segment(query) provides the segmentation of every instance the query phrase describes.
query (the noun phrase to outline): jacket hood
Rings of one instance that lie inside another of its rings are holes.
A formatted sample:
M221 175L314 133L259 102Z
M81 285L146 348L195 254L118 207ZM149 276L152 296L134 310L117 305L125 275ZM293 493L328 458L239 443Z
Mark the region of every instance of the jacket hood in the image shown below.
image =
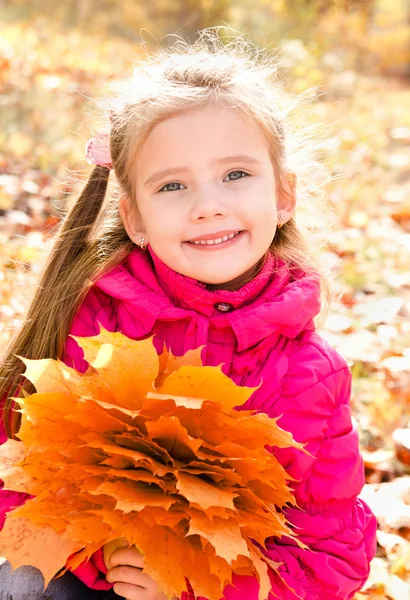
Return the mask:
M133 314L141 326L140 336L147 334L158 320L197 319L203 317L214 320L218 327L231 327L236 337L239 351L249 348L268 336L273 334L294 338L304 330L315 328L313 320L320 310L320 277L294 269L290 270L283 261L272 254L268 255L262 268L256 277L236 291L220 290L208 290L205 284L176 272L163 263L149 245L148 252L137 247L131 251L122 263L96 281L95 285L111 297L127 304L127 310ZM229 303L232 308L231 312L222 313L215 307L220 303Z

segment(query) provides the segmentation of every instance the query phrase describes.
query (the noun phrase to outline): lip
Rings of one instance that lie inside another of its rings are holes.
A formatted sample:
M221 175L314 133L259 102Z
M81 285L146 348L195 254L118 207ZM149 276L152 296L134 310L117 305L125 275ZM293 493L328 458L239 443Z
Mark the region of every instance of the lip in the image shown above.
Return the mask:
M238 234L224 242L216 244L202 243L198 243L184 242L184 244L194 251L206 252L208 253L221 252L225 249L232 247L240 242L246 234L246 230L240 230Z
M202 241L213 240L224 237L224 236L239 232L242 230L238 229L234 229L232 230L226 230L213 233L209 234L205 234L201 236L188 240L188 242Z

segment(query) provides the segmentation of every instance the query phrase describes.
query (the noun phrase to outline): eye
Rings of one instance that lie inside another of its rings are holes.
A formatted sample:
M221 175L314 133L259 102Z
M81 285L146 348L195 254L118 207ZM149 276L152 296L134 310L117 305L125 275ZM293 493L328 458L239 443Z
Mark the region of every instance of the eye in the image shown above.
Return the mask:
M237 170L230 172L227 176L227 177L234 176L229 180L231 181L235 181L240 179L243 177L248 177L249 175L249 174L241 170Z
M182 188L175 187L177 186L181 186L186 187L181 184L177 182L171 182L169 183L164 185L159 191L159 192L166 191L178 191Z

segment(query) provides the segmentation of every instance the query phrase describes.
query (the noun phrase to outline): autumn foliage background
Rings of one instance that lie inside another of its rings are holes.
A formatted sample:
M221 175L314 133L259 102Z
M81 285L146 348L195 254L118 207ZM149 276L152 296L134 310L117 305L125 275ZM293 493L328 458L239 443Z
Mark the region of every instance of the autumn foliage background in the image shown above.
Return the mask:
M72 0L63 4L45 0L0 0L0 348L4 348L28 307L57 224L69 207L91 169L84 161L83 147L96 123L94 98L113 91L117 78L129 71L133 59L147 47L150 51L173 40L163 36L174 33L194 40L196 29L226 23L246 34L259 45L281 46L278 57L289 86L298 93L317 85L317 94L309 109L312 122L326 122L327 137L321 153L334 178L328 190L330 220L316 224L328 228L327 245L323 249L323 261L332 269L335 300L322 333L349 360L354 378L352 408L366 465L366 485L361 495L369 503L379 520L378 549L367 586L355 599L374 598L404 600L410 592L410 221L410 8L405 0L320 1L316 0L238 0L191 0L143 2L138 0Z

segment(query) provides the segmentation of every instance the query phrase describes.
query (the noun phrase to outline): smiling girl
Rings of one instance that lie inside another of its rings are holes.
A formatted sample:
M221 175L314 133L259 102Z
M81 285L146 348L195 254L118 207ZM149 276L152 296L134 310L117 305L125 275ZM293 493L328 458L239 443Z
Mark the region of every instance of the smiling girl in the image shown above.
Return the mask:
M314 319L321 309L321 289L326 292L326 281L309 251L312 242L302 236L299 209L320 195L320 165L303 153L310 149L299 147L286 119L286 96L277 85L274 63L241 38L224 47L214 31L204 31L193 46L179 44L137 64L122 93L109 104L109 129L87 143L87 157L95 166L80 197L63 222L25 323L7 350L1 371L3 397L22 380L20 355L35 359L59 357L82 373L88 368L81 349L70 335L91 336L99 334L99 325L137 340L153 336L159 354L165 346L178 356L201 345L204 365L223 365L223 371L239 385L260 386L240 410L259 409L275 419L311 452L309 456L294 448L268 448L287 470L298 506L284 509L285 517L307 547L303 550L289 538L267 537L265 552L278 566L282 579L270 571L271 589L270 600L348 600L365 584L376 548L376 521L368 506L358 497L364 483L364 468L350 411L351 376L345 361L316 331ZM143 572L143 556L126 544L108 557L101 548L87 563L50 584L46 598L61 599L125 597L129 600L164 600L158 585ZM6 562L0 569L0 591L4 597L43 598L35 589L36 577L21 568L13 574ZM236 575L224 591L225 600L258 600L258 578ZM0 516L26 499L25 495L2 491ZM19 431L7 400L3 421L8 435ZM111 169L115 172L120 190L104 203ZM188 580L182 600L196 598Z

